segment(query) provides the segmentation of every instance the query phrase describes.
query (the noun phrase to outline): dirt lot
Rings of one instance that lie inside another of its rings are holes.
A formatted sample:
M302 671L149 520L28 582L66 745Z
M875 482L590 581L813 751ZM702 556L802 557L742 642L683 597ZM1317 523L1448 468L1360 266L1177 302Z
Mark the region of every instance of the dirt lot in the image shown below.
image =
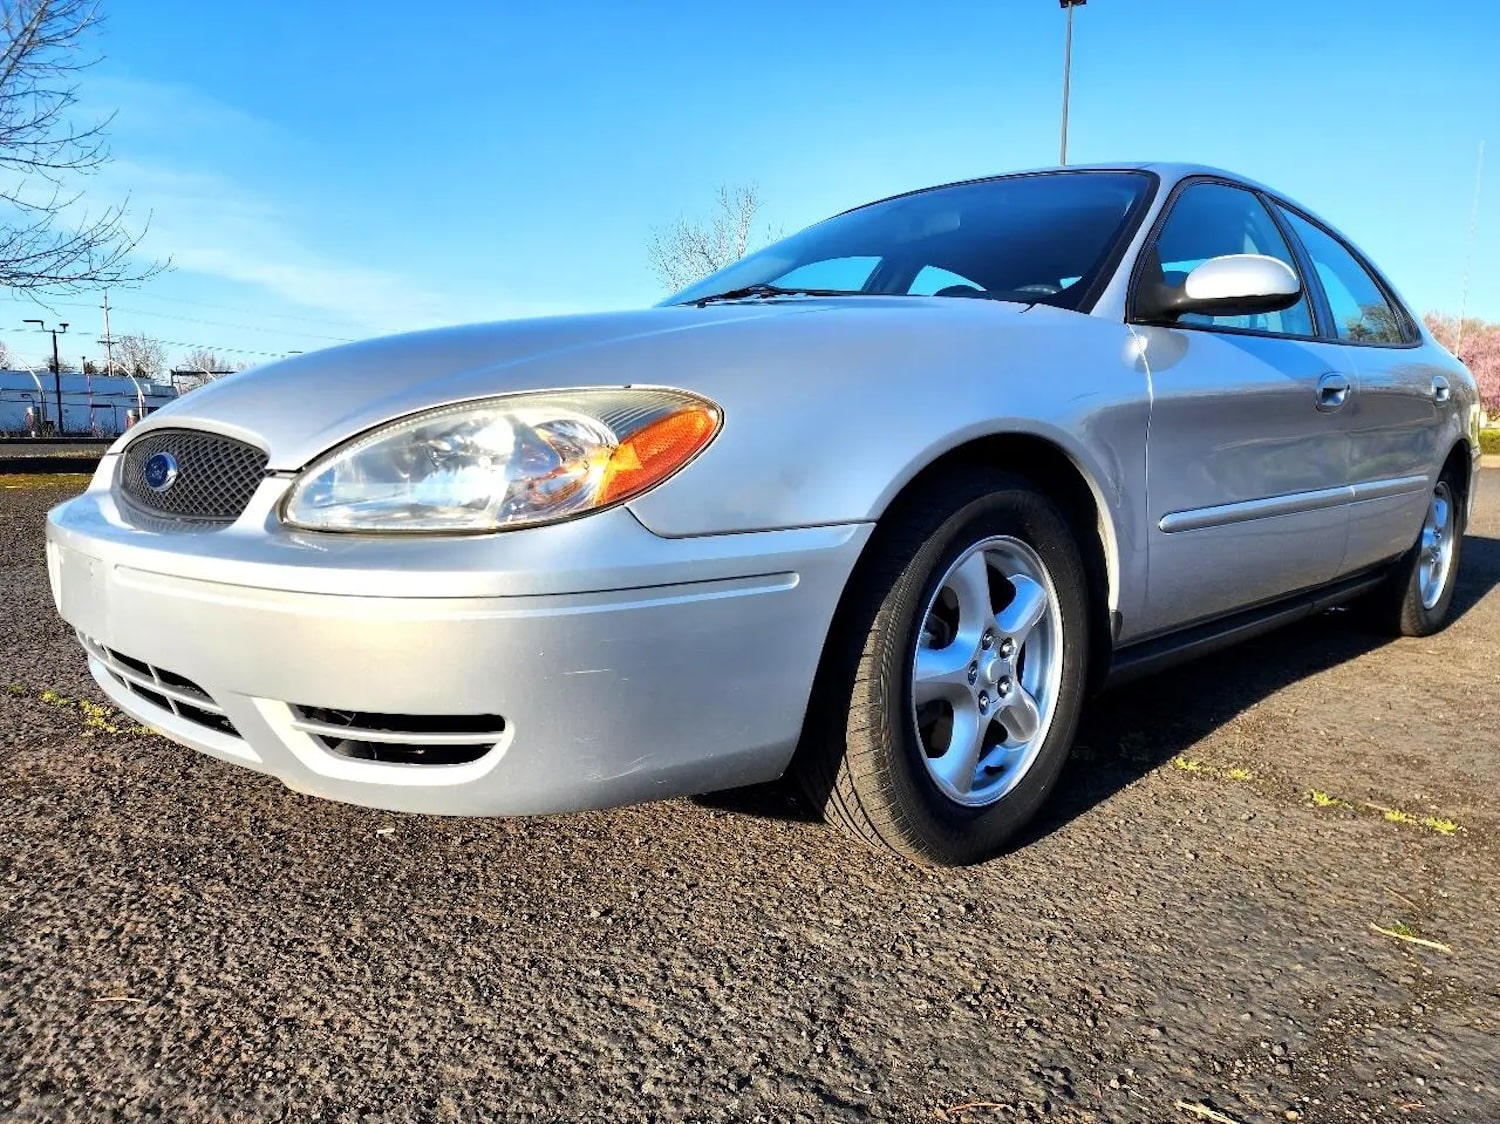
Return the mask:
M984 867L940 874L899 866L799 817L796 803L776 792L533 821L421 820L316 801L134 730L128 720L82 705L98 701L79 652L53 614L40 552L43 511L68 493L33 485L0 493L0 1118L11 1120L818 1120L1305 1121L1500 1120L1500 473L1488 472L1481 511L1466 543L1457 624L1437 638L1381 644L1337 613L1103 698L1093 706L1063 796L1019 850Z

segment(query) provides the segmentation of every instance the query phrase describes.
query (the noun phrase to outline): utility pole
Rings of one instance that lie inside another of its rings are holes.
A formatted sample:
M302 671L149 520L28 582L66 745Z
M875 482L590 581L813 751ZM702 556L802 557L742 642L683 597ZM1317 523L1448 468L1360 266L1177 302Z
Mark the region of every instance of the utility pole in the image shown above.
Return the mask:
M103 342L106 348L106 375L114 375L112 353L112 339L110 331L108 293L107 288L103 293L103 316L104 338Z
M1477 227L1485 149L1485 141L1481 139L1479 147L1474 196L1468 235L1468 240L1455 345L1455 356L1462 361L1461 355L1470 278Z
M1073 25L1073 8L1086 4L1087 0L1058 0L1066 15L1065 50L1063 77L1063 91L1060 154L1060 165L1067 165L1067 154L1070 84L1072 31Z
M24 323L38 325L40 331L50 331L52 337L53 353L52 369L54 376L55 401L57 413L56 431L59 437L63 434L64 427L60 363L57 336L61 333L65 333L69 324L63 321L56 327L48 329L42 319L25 319Z

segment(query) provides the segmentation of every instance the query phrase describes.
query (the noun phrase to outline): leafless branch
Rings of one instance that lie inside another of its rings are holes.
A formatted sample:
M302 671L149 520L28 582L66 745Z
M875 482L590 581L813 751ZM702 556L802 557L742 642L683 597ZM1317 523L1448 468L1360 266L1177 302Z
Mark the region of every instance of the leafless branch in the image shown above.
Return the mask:
M718 190L713 211L705 221L680 218L670 229L652 231L647 247L652 270L667 289L676 291L742 258L757 243L766 240L766 231L757 236L756 219L762 204L756 185L752 184L736 187L721 186Z
M79 75L99 60L86 52L100 21L96 0L0 0L0 172L6 181L0 189L0 286L18 290L63 292L140 282L161 271L162 264L135 262L134 255L146 230L134 231L127 225L125 203L93 212L77 210L82 194L76 187L77 178L98 171L110 158L106 135L114 116L83 124L73 116L79 100Z
M142 377L153 377L160 374L165 367L166 356L163 344L142 335L123 335L113 339L114 366L121 373Z

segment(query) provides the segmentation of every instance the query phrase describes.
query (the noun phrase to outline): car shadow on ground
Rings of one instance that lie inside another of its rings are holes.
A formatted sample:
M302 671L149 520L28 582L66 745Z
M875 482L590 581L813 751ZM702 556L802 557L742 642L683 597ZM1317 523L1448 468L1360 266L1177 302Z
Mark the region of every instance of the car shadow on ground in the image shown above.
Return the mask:
M1391 640L1364 627L1356 611L1339 609L1327 612L1232 648L1107 692L1088 703L1075 742L1075 753L1058 784L1057 791L1036 820L1018 835L1011 846L1017 849L1057 829L1180 754L1257 703L1298 680L1326 671L1380 648ZM820 821L820 813L785 780L697 797L699 804L742 814L806 822ZM1461 569L1454 600L1454 620L1461 618L1500 583L1500 539L1470 535L1464 539Z

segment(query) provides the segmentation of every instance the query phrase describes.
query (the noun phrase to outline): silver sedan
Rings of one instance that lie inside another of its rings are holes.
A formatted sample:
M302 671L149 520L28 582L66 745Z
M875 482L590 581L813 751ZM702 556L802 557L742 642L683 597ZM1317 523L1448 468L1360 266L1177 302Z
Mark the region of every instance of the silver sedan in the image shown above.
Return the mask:
M1355 598L1384 629L1421 636L1446 623L1479 461L1477 388L1364 255L1330 225L1274 191L1211 168L1154 164L1049 170L930 188L854 209L776 243L648 310L448 328L341 347L225 378L155 413L111 448L86 492L50 513L47 551L53 590L102 690L122 709L183 744L318 796L409 812L475 815L548 813L697 793L794 775L815 804L858 837L922 861L964 864L994 855L1055 787L1089 693L1107 683Z

